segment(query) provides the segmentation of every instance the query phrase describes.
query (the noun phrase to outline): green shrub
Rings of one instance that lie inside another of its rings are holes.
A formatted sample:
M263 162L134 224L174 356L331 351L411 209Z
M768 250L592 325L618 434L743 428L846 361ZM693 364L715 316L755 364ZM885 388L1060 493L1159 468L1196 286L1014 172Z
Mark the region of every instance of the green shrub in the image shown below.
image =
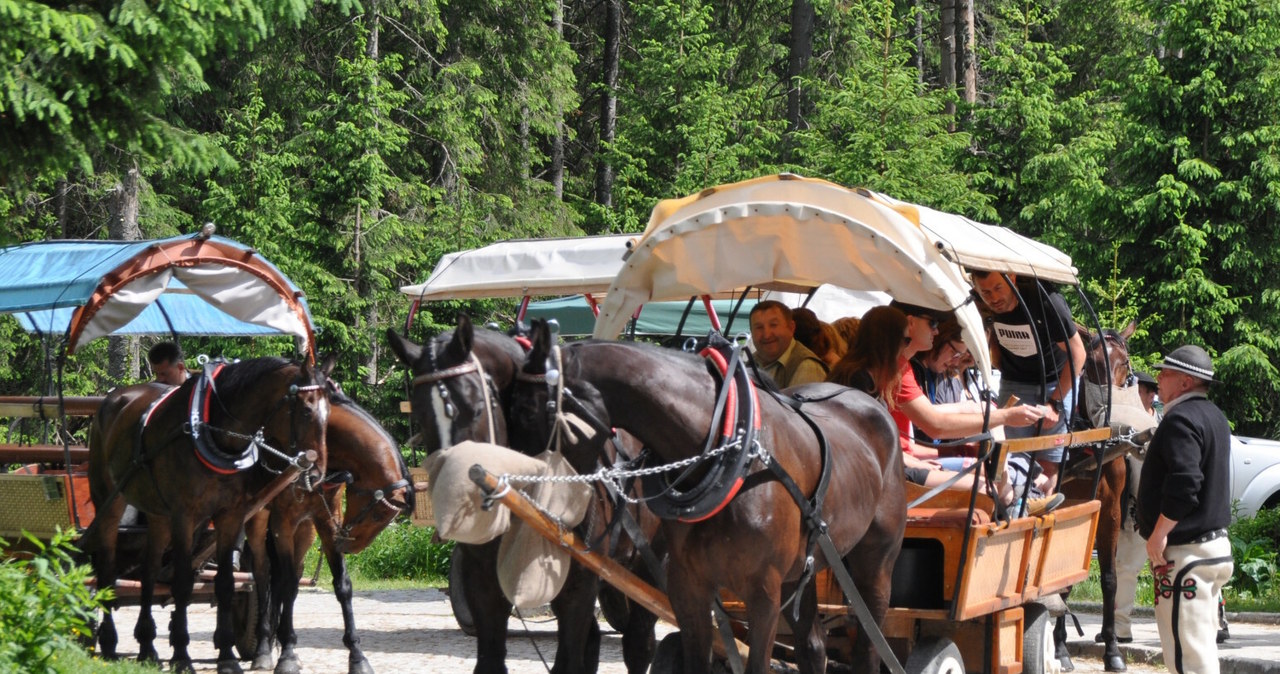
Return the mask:
M415 526L406 521L397 521L389 526L363 551L348 558L348 565L352 572L367 578L425 580L447 578L453 542L431 543L435 529Z
M79 648L78 639L91 633L89 625L108 591L94 595L85 583L92 576L89 567L75 565L71 556L74 551L71 533L60 532L47 544L29 535L25 536L36 549L30 559L11 557L0 561L0 632L4 637L0 642L0 671L38 673L63 671L55 656L58 652Z
M1259 511L1254 517L1237 520L1228 528L1235 570L1228 589L1242 597L1260 598L1280 595L1280 560L1276 554L1280 546L1280 509L1272 508Z

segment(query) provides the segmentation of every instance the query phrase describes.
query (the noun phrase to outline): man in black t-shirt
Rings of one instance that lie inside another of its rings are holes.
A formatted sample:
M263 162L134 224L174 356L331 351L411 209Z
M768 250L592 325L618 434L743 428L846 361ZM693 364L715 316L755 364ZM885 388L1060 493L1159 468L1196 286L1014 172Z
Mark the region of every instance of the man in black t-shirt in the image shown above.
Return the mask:
M1157 381L1166 412L1147 450L1139 482L1137 513L1139 532L1145 540L1154 582L1155 612L1167 668L1174 673L1217 674L1218 594L1233 572L1231 545L1226 533L1230 518L1230 426L1220 409L1206 397L1214 372L1210 357L1201 347L1185 345L1165 355Z
M1017 276L974 270L970 273L978 296L990 311L989 325L999 350L1000 391L998 403L1002 405L1012 396L1016 396L1025 404L1042 404L1050 408L1042 424L1021 428L1006 428L1006 437L1013 438L1067 432L1067 423L1073 408L1075 387L1084 365L1086 351L1068 307L1062 295L1037 282L1019 285ZM1058 467L1064 452L1059 448L1036 453L1036 459L1049 479L1044 489L1047 494L1056 489Z

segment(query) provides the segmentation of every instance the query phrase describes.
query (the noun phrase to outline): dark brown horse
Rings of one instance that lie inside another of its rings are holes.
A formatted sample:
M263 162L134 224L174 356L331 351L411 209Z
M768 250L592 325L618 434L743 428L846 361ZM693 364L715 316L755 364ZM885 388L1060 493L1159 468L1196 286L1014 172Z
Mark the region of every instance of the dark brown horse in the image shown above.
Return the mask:
M193 547L196 530L211 520L215 528L217 572L215 583L218 617L214 637L220 674L241 672L234 654L232 551L252 507L296 455L314 449L318 461L310 468L323 475L326 460L325 435L329 414L329 397L324 375L312 366L271 357L227 364L208 391L206 416L193 424L188 401L203 380L194 376L151 410L169 388L147 383L118 389L108 395L95 418L90 435L90 487L97 514L87 537L99 585L111 588L117 576L116 535L126 501L148 515L148 551L143 563L143 603L150 605L161 552L171 544L173 551L173 581L171 586L175 607L170 629L174 671L193 671L188 649L187 611L194 583ZM104 656L114 657L117 638L109 606L97 634ZM141 615L135 634L140 644L154 642L155 626L149 611ZM213 454L198 457L193 431ZM219 457L247 460L238 470L220 462ZM156 658L153 649L140 649L139 659ZM145 428L140 421L150 410ZM309 474L303 477L313 483L319 482Z
M465 440L481 440L509 446L506 413L517 371L525 356L523 348L511 337L489 331L475 331L468 317L461 316L456 330L439 335L424 345L418 345L389 330L388 339L393 350L415 375L411 402L428 454ZM505 672L507 625L512 607L497 583L497 552L500 539L481 545L457 545L454 559L461 582L464 601L474 620L477 638L476 674L500 674ZM553 672L563 674L597 671L601 632L593 614L599 579L576 563L572 565L564 587L551 604L558 622L558 644ZM633 656L627 656L629 671L643 671L648 655L634 656L643 662L639 670L631 668ZM648 653L652 653L652 620L648 640ZM629 646L624 634L624 652L643 647Z
M344 623L343 641L349 650L348 674L372 674L373 670L361 650L355 629L351 584L344 556L362 551L399 514L413 511L414 496L407 468L394 438L365 410L332 385L330 393L332 403L326 433L329 471L322 490L308 492L295 485L278 496L269 507L254 517L247 526L247 542L252 552L254 583L259 588L256 645L252 669L272 669L273 645L277 638L282 648L275 674L295 674L301 670L295 650L297 636L293 626L293 608L297 595L304 556L319 533L321 548L332 574L334 591L341 607ZM340 515L344 485L346 498L345 514Z
M681 631L681 656L675 665L686 674L700 674L711 670L713 631L710 609L723 588L744 601L749 629L747 672L761 674L768 671L781 605L804 574L810 549L801 509L781 481L760 463L765 459L780 464L806 498L814 496L824 465L820 437L793 409L772 396L759 396L760 428L754 457L735 497L696 521L664 519L662 527L668 550L667 591ZM823 401L804 404L804 410L829 442L830 485L820 511L831 538L878 624L888 609L892 569L902 542L906 514L903 469L896 428L884 407L867 395L830 384L792 390L829 396ZM603 422L627 430L639 439L660 465L692 459L691 478L696 482L712 464L698 460L711 435L721 432L712 426L720 382L702 358L642 344L618 342L584 342L560 348L562 368L555 378L576 401L599 401L610 416ZM826 672L825 630L818 620L816 592L812 581L799 588L798 619L791 622L797 636L796 658L802 672ZM552 341L545 323L535 322L532 347L525 370L529 374L547 374ZM857 672L875 672L879 658L861 629L853 666ZM819 568L827 560L817 554Z
M1121 672L1127 669L1124 656L1116 639L1114 622L1117 581L1115 562L1122 524L1124 495L1127 478L1125 451L1121 450L1104 457L1100 473L1096 469L1070 472L1063 479L1062 490L1069 498L1087 500L1096 498L1101 504L1095 540L1103 601L1101 632L1097 639L1104 644L1103 665L1108 672ZM1083 375L1083 381L1099 386L1102 392L1109 386L1123 387L1129 382L1130 364L1127 340L1137 327L1132 321L1120 331L1105 329L1098 335L1079 325L1081 337L1088 349ZM1064 616L1059 618L1055 630L1055 641L1058 645L1057 653L1065 671L1074 669L1066 650L1066 622ZM1078 408L1092 424L1090 412L1108 404L1106 400L1090 400L1082 395Z

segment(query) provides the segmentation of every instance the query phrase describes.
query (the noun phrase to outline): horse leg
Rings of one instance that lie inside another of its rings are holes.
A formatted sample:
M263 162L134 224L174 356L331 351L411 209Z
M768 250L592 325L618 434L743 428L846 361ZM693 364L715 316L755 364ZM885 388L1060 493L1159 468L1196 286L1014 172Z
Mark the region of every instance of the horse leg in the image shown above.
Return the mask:
M551 603L558 625L558 645L554 664L551 670L552 674L594 674L598 667L601 632L594 613L596 596L599 590L599 578L574 561L570 567L565 585Z
M171 592L174 603L169 629L170 641L173 651L171 667L174 674L195 673L188 650L190 639L187 613L193 589L195 573L192 567L192 549L195 523L185 516L173 512L170 523L173 572Z
M352 602L353 596L353 586L348 573L344 555L336 551L332 538L321 534L322 550L326 557L333 580L334 593L340 604L343 617L344 627L343 642L349 650L348 674L373 674L373 670L360 647L360 640L356 632Z
M168 547L170 536L169 522L165 519L153 516L148 522L147 541L147 550L143 561L138 619L134 631L134 636L139 645L138 662L159 663L159 658L154 643L157 633L152 611L155 587L162 564L163 553Z
M256 607L258 619L255 629L256 641L256 649L252 656L251 670L267 670L273 667L274 658L273 649L276 620L273 608L274 593L270 590L271 580L271 558L267 550L269 533L267 528L269 512L264 510L253 517L246 525L246 544L252 564L251 569L256 590Z
M780 616L781 588L781 574L771 574L771 577L763 578L756 585L756 591L744 598L748 619L749 632L748 636L749 656L744 670L746 674L764 674L769 671L772 650L776 635L778 622ZM811 612L806 616L805 607L802 603L801 624L807 622L812 623L815 615ZM824 674L825 667L821 670L805 674ZM807 607L816 611L816 601Z
M98 589L114 588L117 575L118 527L124 512L125 500L117 495L110 503L97 504L95 519L93 526L94 536L89 546L93 551L93 561ZM113 614L118 602L114 597L103 604L103 616L97 628L97 635L101 656L106 659L112 660L117 658L118 634L114 623Z
M1058 617L1055 623L1053 634L1055 646L1055 656L1059 661L1062 672L1070 672L1074 671L1074 665L1071 659L1067 645L1067 640L1066 613Z
M233 565L233 552L236 546L237 539L243 527L243 513L231 509L215 518L214 525L217 544L217 569L214 582L217 620L214 635L214 646L218 650L217 661L217 674L241 674L242 670L234 651L235 639L235 627L232 607L235 591L235 583Z
M299 526L295 521L286 523L287 518L278 517L274 511L271 516L276 555L272 567L272 590L279 608L278 624L276 630L281 650L275 669L275 674L300 674L301 668L296 651L297 637L293 619L293 611L297 596L300 576L295 549L295 542L301 531L305 530L308 537L311 531L310 527Z
M473 674L506 674L507 670L505 666L507 627L512 605L504 596L499 586L496 562L500 538L479 546L465 545L460 560L464 561L461 577L463 584L463 597L471 611L475 624L477 636L477 661ZM459 588L451 588L451 592L456 592Z
M678 554L674 549L668 568L668 588L670 601L680 630L681 662L680 674L705 674L710 671L712 662L713 627L710 609L716 598L714 586L700 578L692 577L685 565L677 562ZM750 625L754 633L755 622Z
M794 601L799 602L798 619L792 620L792 609L784 606L782 614L792 629L795 641L794 645L796 666L802 674L825 674L827 665L826 642L826 634L818 618L816 582L810 579L795 597ZM784 593L788 596L794 591L794 585L784 588Z
M1102 595L1102 626L1101 637L1104 644L1103 663L1107 672L1122 672L1127 670L1124 654L1119 648L1115 633L1115 610L1117 586L1116 565L1117 550L1121 527L1121 494L1124 487L1124 460L1116 460L1106 466L1104 477L1106 483L1101 495L1107 511L1100 516L1095 543L1100 571L1100 584Z

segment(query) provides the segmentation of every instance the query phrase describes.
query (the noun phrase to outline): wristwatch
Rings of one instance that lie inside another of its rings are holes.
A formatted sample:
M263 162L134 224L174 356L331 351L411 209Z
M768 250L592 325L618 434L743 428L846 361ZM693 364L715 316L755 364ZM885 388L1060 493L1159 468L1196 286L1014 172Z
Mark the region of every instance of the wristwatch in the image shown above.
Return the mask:
M1065 411L1065 407L1064 402L1060 399L1050 397L1046 404L1054 410L1058 415L1062 415Z

